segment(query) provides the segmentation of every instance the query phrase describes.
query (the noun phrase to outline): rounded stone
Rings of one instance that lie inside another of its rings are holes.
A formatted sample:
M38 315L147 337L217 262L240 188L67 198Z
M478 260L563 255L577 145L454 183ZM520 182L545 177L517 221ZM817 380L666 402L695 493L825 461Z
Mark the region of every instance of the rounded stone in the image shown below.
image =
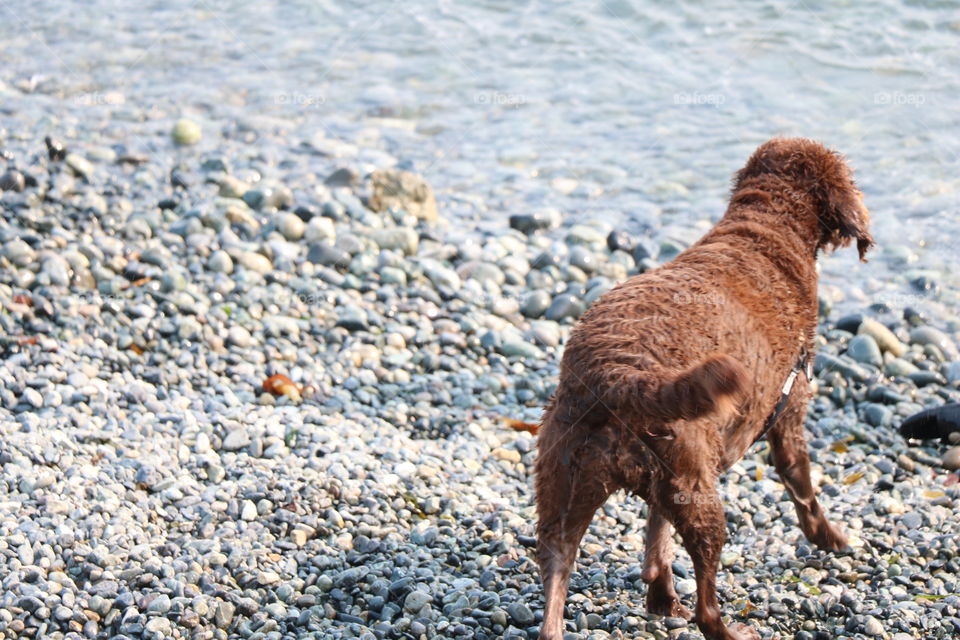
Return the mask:
M274 268L271 262L265 255L252 251L246 251L239 255L238 263L246 269L252 271L263 274L269 273Z
M857 362L868 364L878 367L882 366L883 362L882 354L880 348L874 338L869 335L861 334L852 338L848 344L847 355Z
M521 602L514 602L506 606L506 611L513 621L522 628L530 626L534 623L536 618L529 606Z
M942 456L942 464L947 469L953 470L960 469L960 446L955 446L948 449Z
M885 635L884 625L876 618L872 616L868 616L864 625L864 633L870 636L881 637Z
M598 263L597 256L584 246L576 246L570 251L569 260L570 265L579 269L587 273L592 273L597 269Z
M249 188L246 183L232 176L227 175L220 180L219 187L219 195L228 198L241 199Z
M551 209L547 209L529 214L519 214L510 216L509 221L510 227L524 233L529 234L542 230L548 230L559 226L561 221L561 216L558 210Z
M25 267L31 264L36 258L36 253L31 246L18 237L7 242L4 246L2 251L2 255L17 267Z
M428 604L432 602L432 596L428 593L418 590L414 590L409 593L404 600L403 609L410 613L418 613Z
M922 326L914 329L910 332L910 339L912 343L923 345L931 345L935 346L941 350L948 360L955 360L960 358L956 347L952 339L940 330L930 326Z
M230 327L227 340L228 344L242 348L248 347L252 342L252 337L250 333L246 328L239 326Z
M171 133L171 136L174 142L179 145L193 145L199 142L202 138L202 130L199 124L187 118L182 118L175 123Z
M153 599L150 603L147 609L148 613L165 614L171 609L171 601L168 595L164 594L161 594Z
M895 358L887 362L884 367L884 371L887 376L896 377L907 377L919 371L918 367L910 362L900 358Z
M406 227L394 227L396 228L374 230L370 234L371 239L375 241L380 248L384 249L401 251L407 255L416 255L419 242L419 236L413 229Z
M892 423L893 415L891 411L885 406L878 404L868 404L864 411L864 418L869 425L876 426L888 426Z
M889 352L898 357L902 356L906 351L906 347L896 336L891 330L879 322L871 318L865 318L858 325L856 329L858 335L869 336L874 340L881 351L885 352ZM848 324L852 327L853 322L851 320ZM839 322L838 327L842 328Z
M636 242L632 236L627 232L614 230L607 237L607 246L610 251L619 251L632 252L636 246Z
M550 306L551 302L551 296L547 291L541 290L535 290L526 294L523 299L520 306L520 311L526 318L538 318L542 316Z
M41 272L49 276L51 283L58 286L68 286L70 282L70 277L71 271L69 263L60 255L51 255L43 261Z
M207 263L208 269L216 273L220 273L229 274L233 272L234 266L233 260L226 251L220 250L216 250L210 257Z
M307 261L316 264L320 264L329 267L339 267L343 268L349 266L351 261L351 257L349 253L340 248L326 243L321 242L312 244L309 246L306 258Z
M22 192L26 186L26 181L24 175L19 171L15 169L9 169L0 176L0 191L7 191Z
M297 241L304 237L306 225L300 217L293 213L282 213L277 216L276 225L277 230L289 241Z
M94 171L93 164L88 160L79 154L71 153L65 157L65 163L73 173L75 175L82 178L88 178L93 175Z
M564 293L555 297L545 312L545 317L550 320L559 321L568 318L577 318L582 314L585 309L584 303L577 297L572 294Z
M307 224L304 235L306 242L316 242L326 240L333 242L337 238L333 221L329 218L320 216L316 216L311 218Z
M381 282L388 285L406 286L407 282L407 274L402 269L395 267L383 267L380 271Z
M543 351L531 343L518 336L511 336L504 337L499 347L500 354L509 357L517 357L533 359L542 359L544 355Z

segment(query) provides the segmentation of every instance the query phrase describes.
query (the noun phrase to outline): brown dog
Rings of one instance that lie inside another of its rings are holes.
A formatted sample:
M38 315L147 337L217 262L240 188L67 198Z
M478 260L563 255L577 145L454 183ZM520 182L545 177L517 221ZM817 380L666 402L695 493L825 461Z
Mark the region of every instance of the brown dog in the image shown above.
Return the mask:
M816 257L819 250L857 243L861 259L874 242L868 230L869 216L849 169L838 154L809 139L774 139L761 146L735 178L730 204L722 220L700 241L664 266L627 280L596 301L573 330L563 357L558 390L542 418L536 466L536 496L539 515L537 552L547 602L540 639L559 640L563 634L563 608L577 547L597 508L618 488L635 493L650 504L643 579L648 584L647 605L650 613L694 618L706 638L732 640L760 638L755 631L743 624L723 625L716 592L716 573L727 526L717 491L717 476L740 458L756 439L766 433L778 473L794 502L803 534L820 548L836 550L846 546L845 536L825 519L811 483L803 426L810 384L799 363L812 347L818 313ZM681 606L672 581L672 526L678 531L695 567L697 590L696 616Z

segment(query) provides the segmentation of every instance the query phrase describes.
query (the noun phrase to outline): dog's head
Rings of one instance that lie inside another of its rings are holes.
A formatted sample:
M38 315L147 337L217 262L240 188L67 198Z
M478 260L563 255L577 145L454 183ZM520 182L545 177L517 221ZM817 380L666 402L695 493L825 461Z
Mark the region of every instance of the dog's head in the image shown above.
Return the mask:
M836 248L849 245L852 240L856 241L861 260L874 243L869 231L870 215L863 201L863 194L856 186L852 171L841 155L812 140L797 138L775 138L760 146L741 170L735 176L734 193L750 178L769 177L785 185L798 200L812 198L816 207L820 232L818 248Z

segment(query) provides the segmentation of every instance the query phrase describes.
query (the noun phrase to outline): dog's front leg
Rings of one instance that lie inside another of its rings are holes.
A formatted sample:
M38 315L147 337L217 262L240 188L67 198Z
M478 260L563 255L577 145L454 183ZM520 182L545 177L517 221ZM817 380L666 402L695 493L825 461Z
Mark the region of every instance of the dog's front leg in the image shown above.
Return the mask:
M800 526L806 537L820 548L828 550L840 550L847 546L847 540L843 533L827 520L816 497L810 476L810 462L803 427L807 404L805 398L792 399L788 408L766 436L771 448L776 469L790 496L795 505Z

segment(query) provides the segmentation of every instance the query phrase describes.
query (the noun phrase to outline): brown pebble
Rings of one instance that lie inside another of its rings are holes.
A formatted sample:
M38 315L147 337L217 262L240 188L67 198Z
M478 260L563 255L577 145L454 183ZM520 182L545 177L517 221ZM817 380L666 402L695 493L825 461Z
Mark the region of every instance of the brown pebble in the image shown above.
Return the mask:
M960 446L956 446L949 449L943 454L942 463L945 468L952 470L960 469Z
M904 454L900 454L897 459L898 464L907 472L913 472L915 469L915 462L910 458Z

